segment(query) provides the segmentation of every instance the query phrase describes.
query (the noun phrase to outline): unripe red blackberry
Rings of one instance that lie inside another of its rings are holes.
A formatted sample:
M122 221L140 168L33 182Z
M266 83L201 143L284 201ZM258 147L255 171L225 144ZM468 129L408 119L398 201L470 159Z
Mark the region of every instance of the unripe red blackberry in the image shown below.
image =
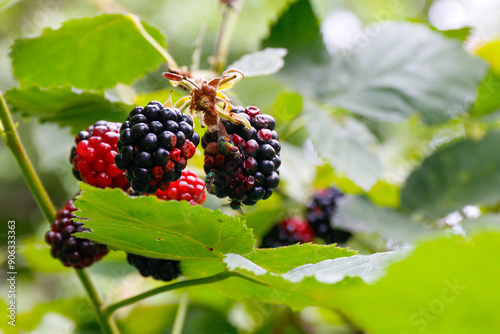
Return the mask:
M231 206L235 209L239 208L242 203L246 205L255 205L259 200L269 198L280 181L278 169L281 163L280 154L281 146L275 128L275 121L272 116L261 113L258 108L253 106L245 108L236 106L230 111L248 119L251 125L250 130L242 124L237 124L224 120L220 121L226 130L228 137L218 132L206 133L202 139L202 146L205 150L204 168L207 175L207 183L213 182L211 192L220 198L228 197L232 199Z
M200 204L204 204L206 197L204 190L204 181L198 177L197 173L193 171L185 169L182 172L181 178L177 181L171 182L169 187L166 191L158 190L154 195L163 200L175 200L179 201L183 200L188 201L191 205Z
M334 227L334 222L332 219L336 209L338 200L345 196L341 191L334 187L329 187L331 188L318 190L314 195L307 208L306 217L311 227L316 235L317 236L325 240L327 244L338 243L344 243L353 235L348 231Z
M56 218L49 231L45 235L45 240L51 247L51 255L62 262L64 266L80 269L91 266L95 262L99 261L102 257L108 253L107 245L98 244L87 239L76 238L73 233L86 231L90 230L82 225L84 224L71 220L76 216L72 213L78 209L73 205L74 199L72 199L57 213Z
M171 182L178 180L181 176L181 171L187 166L187 160L194 156L199 140L199 136L193 129L193 121L191 117L174 108L163 107L160 102L152 101L145 107L135 107L120 128L120 138L117 145L119 152L115 157L116 166L122 170L126 170L126 177L134 190L140 193L155 193L158 189L167 190Z
M163 200L175 200L179 201L184 200L188 201L192 205L201 204L205 201L206 195L204 192L200 198L204 185L204 181L193 171L183 169L181 177L178 181L171 182L168 190L164 191L158 190L154 195ZM127 253L127 262L137 268L142 276L146 277L151 276L157 280L170 281L176 278L181 274L180 265L180 261L160 259L150 258L135 254ZM136 197L139 194L129 194Z
M115 123L103 121L98 121L85 131L81 131L75 138L75 144L72 149L70 157L70 161L73 166L73 175L79 180L96 187L103 188L108 187L126 189L130 187L124 172L117 168L115 164L115 156L118 152L117 148L117 144L119 137L119 129L122 123Z
M289 246L294 244L312 242L314 238L314 233L306 219L297 216L293 216L285 219L271 229L263 238L261 248L273 248L285 246Z

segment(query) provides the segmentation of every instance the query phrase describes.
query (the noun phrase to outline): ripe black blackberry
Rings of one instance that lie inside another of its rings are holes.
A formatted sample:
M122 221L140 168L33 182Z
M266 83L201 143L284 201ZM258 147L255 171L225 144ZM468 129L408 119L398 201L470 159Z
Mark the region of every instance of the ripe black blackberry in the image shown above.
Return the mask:
M325 240L327 244L338 243L344 243L353 235L348 231L333 227L332 217L336 209L338 200L344 196L344 195L341 191L334 187L329 187L331 188L318 190L313 197L307 208L306 217L311 227L316 235L317 236Z
M115 164L114 158L117 153L117 145L121 123L115 123L100 120L85 130L80 132L75 138L75 144L72 148L70 158L70 162L73 166L73 174L78 180L99 188L107 188L105 187L126 189L131 187L125 176L125 172L118 169Z
M151 276L155 279L164 281L168 282L176 278L181 274L180 267L180 261L160 259L150 258L144 256L128 253L127 254L127 260L129 264L137 268L142 276L145 277Z
M202 139L202 146L205 150L204 169L207 175L206 183L212 183L212 187L208 190L220 198L228 197L232 200L231 207L238 210L242 203L246 205L255 205L259 200L269 198L280 181L278 168L281 166L280 153L281 148L278 136L275 130L275 121L272 116L260 113L258 108L252 106L247 108L239 107L234 107L230 113L236 113L245 118L251 123L250 130L242 124L236 124L226 120L220 120L228 136L220 132L206 132Z
M84 224L71 220L76 216L72 213L78 209L73 205L74 199L71 199L57 214L54 222L51 226L51 230L46 233L45 238L46 242L51 246L51 255L62 262L64 266L80 269L87 267L100 260L103 256L107 254L108 250L106 245L98 244L87 239L76 238L73 233L86 231L90 230L82 225Z
M312 242L314 238L314 233L306 219L297 216L293 216L285 219L271 229L263 238L261 248L273 248L293 245L299 243L303 243Z
M194 156L199 140L199 136L193 129L193 121L191 117L174 108L164 107L159 101L152 101L145 107L135 107L120 129L120 138L117 145L120 153L115 156L115 162L117 167L122 170L126 170L126 177L130 182L133 189L140 193L155 193L158 189L167 190L170 182L178 180L181 176L181 171L187 166L187 160Z

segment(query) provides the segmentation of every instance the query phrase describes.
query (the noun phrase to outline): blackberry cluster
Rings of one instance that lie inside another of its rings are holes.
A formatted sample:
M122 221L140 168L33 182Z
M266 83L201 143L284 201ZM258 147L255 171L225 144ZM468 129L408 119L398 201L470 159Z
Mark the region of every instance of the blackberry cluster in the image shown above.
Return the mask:
M282 222L281 222L273 227L263 238L261 248L273 248L285 246L289 246L294 244L312 242L315 235L306 219L296 216L285 218Z
M170 187L166 191L158 190L154 195L163 200L174 200L179 201L183 200L188 201L191 205L200 204L204 204L206 197L204 190L204 181L198 177L197 173L193 171L186 169L182 171L181 178L177 181L170 183Z
M251 106L246 108L240 107L234 107L230 112L239 114L250 121L251 129L246 128L243 124L235 124L225 120L221 120L229 138L220 133L206 132L202 139L202 146L205 150L204 168L208 179L213 177L213 186L209 191L220 198L228 197L232 199L231 208L238 209L242 203L246 205L255 205L259 200L269 198L280 181L278 168L282 165L279 154L281 149L278 136L275 130L275 121L272 116L261 113L258 108Z
M179 109L164 107L159 101L152 101L145 107L136 107L132 110L127 119L121 126L119 140L117 144L120 153L115 156L115 162L117 167L122 170L126 170L126 177L134 190L140 193L154 193L159 189L164 191L168 189L170 182L178 180L181 176L181 171L187 166L187 160L193 157L200 139L198 134L193 129L193 121L191 117L183 114Z
M158 190L154 195L163 200L175 200L179 201L183 200L188 201L192 205L201 204L205 201L206 195L203 191L204 185L204 181L198 176L196 172L188 170L183 170L181 177L178 181L171 182L168 190L164 191ZM138 269L142 276L146 277L151 276L157 280L170 281L176 278L181 274L180 267L180 261L160 259L150 258L135 254L127 253L127 257L128 263ZM132 191L128 193L131 196L140 196Z
M106 245L98 244L87 239L76 238L73 233L86 231L90 230L82 225L84 224L71 220L76 216L72 213L78 209L73 205L74 199L72 199L57 213L55 221L51 226L51 230L46 233L45 238L46 242L51 246L51 255L62 262L64 266L80 269L87 267L100 260L103 256L107 254L108 250Z
M338 243L344 243L353 235L348 231L332 227L332 217L336 209L338 200L344 196L344 195L341 191L334 187L330 187L330 188L317 191L313 197L307 208L306 217L315 234L319 237L325 240L327 244Z
M103 188L108 187L126 189L131 187L125 176L125 172L117 168L115 164L115 157L118 153L117 144L119 137L119 129L122 123L114 123L100 120L91 126L85 131L81 131L75 138L75 144L71 150L70 161L73 166L73 175L79 180L96 187Z
M149 258L144 256L128 253L127 254L127 260L129 264L137 268L142 276L145 277L151 276L155 279L164 281L168 282L176 278L181 274L180 267L180 261L169 260Z

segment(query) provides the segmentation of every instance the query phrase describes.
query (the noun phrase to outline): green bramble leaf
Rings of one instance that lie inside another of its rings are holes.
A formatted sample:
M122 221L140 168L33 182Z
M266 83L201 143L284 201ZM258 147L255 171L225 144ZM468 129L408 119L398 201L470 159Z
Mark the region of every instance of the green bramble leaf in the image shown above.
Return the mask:
M257 249L252 253L244 257L270 272L281 274L303 265L310 264L314 264L326 260L355 255L355 251L348 250L347 248L340 248L335 245L296 244L292 246L266 249Z
M245 55L228 67L228 69L236 69L241 71L247 78L274 74L280 70L284 65L284 61L283 59L287 53L287 49L277 48L266 48L266 49L258 51L254 53Z
M224 261L229 270L249 275L260 281L263 285L256 284L240 278L231 278L211 285L229 298L238 299L242 298L290 306L296 310L306 306L316 306L334 308L338 306L334 297L336 293L346 286L363 284L363 280L374 282L385 274L387 267L392 263L401 260L408 255L408 251L399 251L360 256L341 257L312 264L306 264L281 274L269 271L244 257L236 254L227 254ZM277 252L289 252L286 250L280 250Z
M306 127L316 149L320 155L324 158L339 172L345 173L347 177L360 187L367 191L376 183L382 171L382 167L380 157L376 154L372 148L376 144L376 139L367 127L362 123L350 117L346 117L339 119L335 119L320 107L311 103L306 103L303 112L306 119Z
M469 204L474 205L478 204L489 205L498 203L500 199L500 156L491 152L497 152L500 141L500 132L491 132L482 139L478 141L467 139L456 142L436 152L426 159L419 168L409 176L401 192L401 205L407 212L417 212L428 218L438 218L461 208Z
M266 47L281 47L289 50L289 56L285 57L286 67L277 74L286 83L310 98L316 99L333 107L341 108L360 115L381 121L400 121L417 112L421 114L426 123L439 123L467 111L475 99L477 86L486 74L487 64L478 58L468 55L459 41L449 39L438 32L434 32L424 25L405 22L391 22L379 23L367 28L361 41L343 54L338 53L329 58L324 56L326 51L322 44L320 28L308 0L300 0L283 13L280 19L272 26L270 35L262 44ZM296 25L299 16L301 23Z
M58 29L54 30L49 28L45 29L41 35L35 38L22 38L17 40L13 46L11 56L15 76L23 86L37 85L44 87L68 85L83 89L101 89L114 87L118 83L129 84L135 79L158 67L161 62L165 60L155 48L145 39L136 23L136 17L131 15L115 14L106 14L98 16L67 21ZM158 30L144 24L145 30L160 44L164 46L164 38Z
M359 197L350 197L338 203L338 207L334 215L334 223L336 227L343 228L353 232L366 233L379 233L382 237L393 240L395 243L406 242L410 243L429 235L434 232L424 228L424 226L413 221L409 217L390 208L383 208L379 207L366 198L358 196Z
M75 134L100 120L106 120L112 122L123 122L127 117L130 111L134 107L121 102L111 102L101 93L82 91L84 92L77 91L70 88L50 88L48 89L31 87L19 89L17 87L6 92L5 98L12 111L21 113L26 116L33 116L38 118L42 122L51 122L59 124L61 126L70 126L73 134Z
M130 197L120 189L98 189L81 183L82 193L75 202L76 207L80 210L75 213L86 226L91 229L93 233L77 233L78 237L90 239L105 244L110 247L149 257L177 260L221 260L226 253L246 254L252 252L255 241L251 232L240 219L224 215L219 211L213 211L197 206L191 206L188 202L162 201L153 196Z

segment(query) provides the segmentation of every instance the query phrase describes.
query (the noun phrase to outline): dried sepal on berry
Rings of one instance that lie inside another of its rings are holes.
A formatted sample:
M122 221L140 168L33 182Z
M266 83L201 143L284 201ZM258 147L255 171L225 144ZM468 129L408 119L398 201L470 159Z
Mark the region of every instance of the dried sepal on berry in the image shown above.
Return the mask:
M163 73L163 76L168 79L174 87L183 87L189 90L190 94L178 100L174 107L197 116L202 127L207 126L209 132L216 132L219 118L223 118L236 124L243 124L249 129L251 126L247 119L235 113L231 113L232 106L229 97L222 92L233 87L235 83L244 77L243 73L237 70L228 70L219 77L214 78L209 81L202 79L194 80L189 77L169 72Z

